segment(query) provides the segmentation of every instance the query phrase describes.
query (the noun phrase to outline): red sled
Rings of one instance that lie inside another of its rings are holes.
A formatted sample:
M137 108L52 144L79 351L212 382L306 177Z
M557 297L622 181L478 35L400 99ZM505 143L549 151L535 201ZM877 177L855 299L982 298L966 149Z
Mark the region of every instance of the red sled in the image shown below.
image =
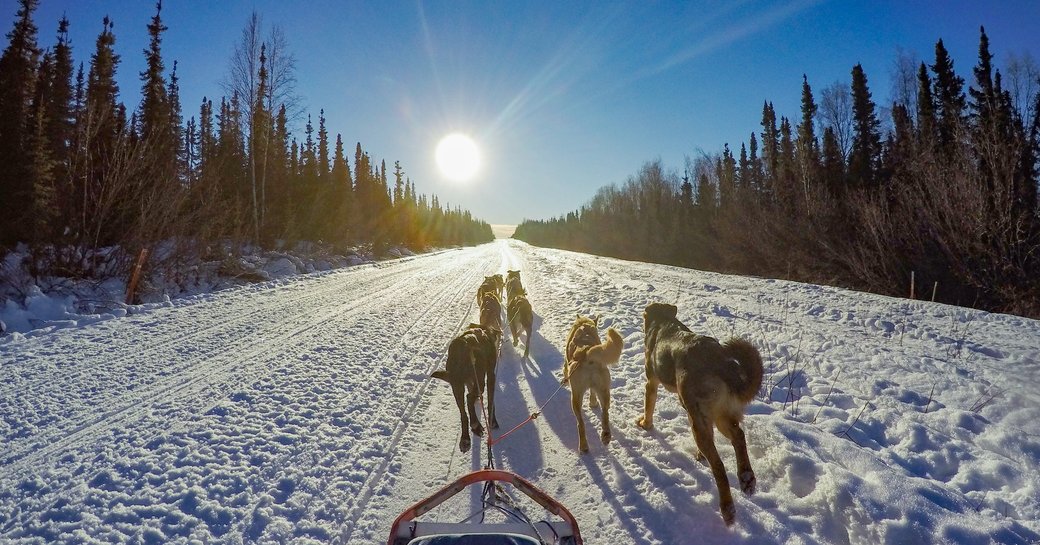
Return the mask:
M410 507L394 520L387 543L394 545L584 545L576 519L562 504L521 477L508 471L486 469L467 474ZM506 483L523 493L548 511L563 520L532 522L521 516L514 516L518 522L490 523L452 523L419 521L415 520L471 485L485 483L485 495L484 508L469 519L492 508L504 511L498 504L503 498L499 496L497 483Z

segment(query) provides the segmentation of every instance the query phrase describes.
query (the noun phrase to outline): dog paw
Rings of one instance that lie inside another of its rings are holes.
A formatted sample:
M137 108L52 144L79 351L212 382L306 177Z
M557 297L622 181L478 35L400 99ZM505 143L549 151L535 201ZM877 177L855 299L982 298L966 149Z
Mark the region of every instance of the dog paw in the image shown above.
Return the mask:
M464 453L470 450L471 445L471 441L469 437L465 436L460 440L459 444L460 452Z
M586 454L589 452L589 448L587 444L579 444L579 448L578 449L580 454Z
M514 347L518 346L518 340L516 339L514 339L512 344L513 344Z
M751 495L755 493L757 481L753 471L749 470L744 472L740 473L739 478L741 486L741 490L746 494Z
M635 421L637 426L645 430L653 430L653 425L652 420L645 420L642 416Z
M724 505L720 505L720 509L721 513L724 523L728 526L732 526L735 520L735 505L731 502Z
M472 433L479 436L483 436L484 430L483 426L478 425L471 427L471 429Z
M601 440L604 445L609 444L612 438L611 432L609 430L601 433Z
M492 422L492 426L490 426L494 429L499 429L499 424L497 421L497 419L493 419Z

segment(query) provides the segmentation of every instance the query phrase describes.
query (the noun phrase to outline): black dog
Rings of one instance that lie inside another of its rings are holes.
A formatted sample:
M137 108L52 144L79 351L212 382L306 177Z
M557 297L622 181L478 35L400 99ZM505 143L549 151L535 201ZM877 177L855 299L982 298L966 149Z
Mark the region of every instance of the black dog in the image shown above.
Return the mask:
M469 328L452 340L448 348L448 354L445 369L435 371L431 376L448 382L452 389L460 415L461 425L460 451L465 452L471 448L470 429L474 434L482 435L484 430L476 413L475 406L478 396L487 391L488 395L487 410L491 428L498 428L494 402L498 349L502 334L500 329L485 327L471 323Z

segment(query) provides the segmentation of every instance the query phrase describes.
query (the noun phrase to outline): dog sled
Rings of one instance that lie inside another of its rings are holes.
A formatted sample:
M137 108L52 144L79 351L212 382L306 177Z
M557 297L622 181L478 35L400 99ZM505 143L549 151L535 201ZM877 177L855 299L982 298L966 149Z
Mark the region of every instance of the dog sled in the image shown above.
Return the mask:
M583 545L576 519L564 506L526 480L511 472L485 468L463 476L405 510L394 522L389 535L388 545ZM415 520L470 486L483 483L483 508L459 523L419 521ZM551 521L532 521L523 513L501 485L504 483L521 492L561 520ZM510 521L498 523L484 523L485 514L492 511L502 513Z

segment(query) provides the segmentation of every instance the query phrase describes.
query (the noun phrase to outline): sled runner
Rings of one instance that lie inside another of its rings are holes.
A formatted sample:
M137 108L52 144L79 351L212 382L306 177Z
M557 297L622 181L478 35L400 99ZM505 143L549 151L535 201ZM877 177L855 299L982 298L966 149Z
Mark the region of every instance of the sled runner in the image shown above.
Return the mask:
M583 545L576 519L564 506L526 480L511 472L491 469L485 469L467 474L410 507L394 520L388 540L389 545ZM471 485L484 483L483 508L462 522L455 523L416 521L415 519L426 513ZM520 491L551 513L562 519L558 521L531 521L518 508L498 483L505 483ZM501 512L516 522L483 523L484 514L490 511ZM479 515L480 522L468 522Z

